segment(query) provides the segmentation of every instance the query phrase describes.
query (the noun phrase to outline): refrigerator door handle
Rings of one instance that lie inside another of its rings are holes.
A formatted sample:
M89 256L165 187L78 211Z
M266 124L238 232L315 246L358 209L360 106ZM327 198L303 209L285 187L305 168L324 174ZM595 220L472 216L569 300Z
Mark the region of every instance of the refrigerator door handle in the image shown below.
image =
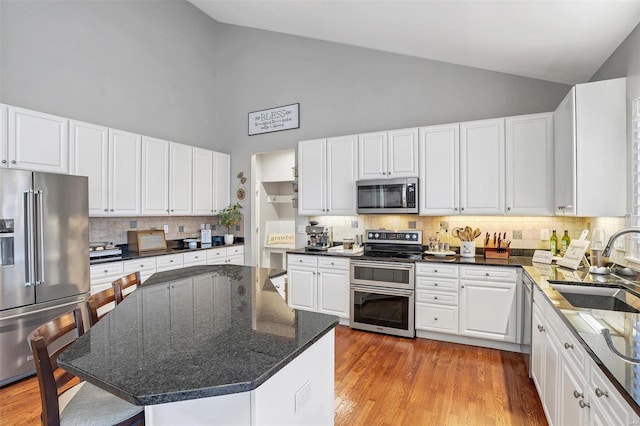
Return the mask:
M26 252L27 256L25 268L25 274L26 278L24 286L29 287L35 284L35 275L34 266L35 262L34 241L34 190L24 190L26 209L25 215L26 233Z
M39 190L35 191L36 219L37 226L36 235L37 263L36 280L36 285L45 284L44 278L45 276L45 267L44 244L43 238L44 234L44 225L43 221L44 217L43 212L44 207L43 206L44 199L43 198L43 191Z

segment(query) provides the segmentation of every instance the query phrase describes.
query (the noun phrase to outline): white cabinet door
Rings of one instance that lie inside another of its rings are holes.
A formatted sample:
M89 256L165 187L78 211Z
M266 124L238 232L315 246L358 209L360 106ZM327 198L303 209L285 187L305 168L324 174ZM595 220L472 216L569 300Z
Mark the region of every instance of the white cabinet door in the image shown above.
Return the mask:
M553 155L553 114L547 113L506 118L505 122L506 130L506 214L548 216L554 214L553 201L554 195L553 184L554 180Z
M214 194L213 198L214 202L214 213L222 210L229 206L230 202L230 155L223 153L215 152L213 153L214 169Z
M561 373L559 377L558 391L559 401L557 417L557 425L587 425L589 413L585 400L588 396L588 391L587 380L583 373L576 370L570 362L563 358L561 365Z
M141 136L136 134L113 129L109 129L109 215L131 216L140 215L141 211Z
M68 119L52 115L14 107L8 107L8 167L29 170L65 174L69 172L68 162L69 158L68 123Z
M544 355L546 338L545 331L545 321L543 313L537 303L533 303L532 316L532 329L531 334L532 338L531 359L531 376L541 398L544 402Z
M169 174L170 142L149 137L142 137L142 162L141 166L142 174L142 199L141 206L143 215L167 215L169 211Z
M349 318L349 270L339 270L319 268L317 277L318 295L318 304L317 308L318 312L339 316L345 318Z
M575 102L575 87L570 91L557 108L554 113L554 149L555 161L554 165L555 175L555 197L554 208L560 214L575 214L576 198L576 155Z
M324 197L326 193L326 139L318 139L299 142L298 147L299 201L298 213L303 216L318 215L324 214L326 209Z
M547 416L547 419L551 425L558 424L557 421L558 408L561 402L558 398L558 379L561 372L560 368L561 364L560 342L557 337L556 332L552 327L546 324L544 333L546 336L544 356L544 374L543 407Z
M387 177L387 132L376 132L374 133L362 134L358 136L358 166L359 170L358 177L359 180L370 179L383 179Z
M416 303L415 320L415 326L417 330L424 330L452 334L458 334L458 306L452 306L436 305L421 303Z
M183 216L191 214L192 198L192 160L193 154L191 146L170 142L169 182L169 206L171 215L179 215Z
M388 156L387 161L387 176L390 178L413 177L418 176L418 128L404 129L389 131L387 136L388 146L387 152Z
M214 194L213 183L214 179L213 172L213 151L194 147L193 150L193 182L192 205L192 211L194 215L209 215L213 213L213 198Z
M298 309L316 311L317 277L316 268L309 268L289 267L288 274L288 288L289 306Z
M216 248L212 249L206 250L206 254L207 264L212 265L220 265L226 263L226 248Z
M70 168L70 174L88 177L88 200L90 216L108 216L108 193L109 189L108 182L108 128L72 120L69 122Z
M8 108L6 105L0 104L0 167L4 168L8 167L8 148L7 144L8 128Z
M182 268L183 266L183 254L176 254L172 255L157 256L157 272L162 272Z
M461 214L503 214L505 210L505 148L504 119L469 122L460 124L460 184Z
M356 209L357 149L357 135L351 135L342 137L330 138L326 140L326 185L320 185L327 190L324 199L326 199L325 214L338 215L356 215ZM316 197L323 192L316 192Z
M420 171L419 175L420 209L419 214L424 215L455 215L459 213L459 123L446 125L425 127L420 129L419 149L419 159Z
M468 336L507 342L516 342L517 316L516 291L516 283L488 282L477 282L460 280L461 289L460 302L460 334Z

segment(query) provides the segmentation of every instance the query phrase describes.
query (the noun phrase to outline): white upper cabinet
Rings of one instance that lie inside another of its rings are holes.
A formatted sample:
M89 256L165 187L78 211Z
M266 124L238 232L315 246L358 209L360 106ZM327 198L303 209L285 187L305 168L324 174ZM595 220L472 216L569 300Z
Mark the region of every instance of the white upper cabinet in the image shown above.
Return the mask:
M209 215L213 213L213 202L214 192L213 185L214 181L213 170L213 151L194 147L193 150L193 174L192 211L193 215Z
M419 162L420 166L419 183L419 214L424 215L455 215L459 213L459 123L444 125L424 127L419 129Z
M626 112L626 79L622 78L575 85L554 112L555 154L555 213L582 216L622 216L626 214L627 188L626 176L627 164Z
M8 128L7 130L8 124L8 109L6 105L0 104L0 167L4 168L8 167L8 148L7 144Z
M544 113L505 118L506 134L506 213L516 215L531 215L548 216L553 215L553 178L554 174L553 163L553 113Z
M389 131L387 134L387 141L388 145L387 152L387 177L391 178L414 177L418 176L418 128L404 129Z
M460 213L465 214L477 215L494 214L505 214L505 145L504 118L485 120L464 123L460 123Z
M6 161L9 168L13 168L55 173L67 174L69 170L68 160L69 156L68 119L48 114L37 112L15 107L7 107L8 127L7 141L8 147Z
M141 206L143 215L167 215L169 211L169 172L170 142L164 140L148 137L142 137L142 201Z
M339 137L298 142L299 199L298 211L300 215L356 215L356 190L357 160L357 135Z
M69 125L69 160L70 174L88 177L88 199L90 216L103 216L108 215L109 207L108 201L109 187L109 158L108 154L109 148L108 128L87 123L70 120Z
M358 174L358 180L412 177L418 176L418 128L402 129L385 132L377 132L358 135L358 161L359 165Z
M230 155L228 154L217 152L213 152L214 170L214 201L213 212L214 214L228 207L230 203Z
M170 210L169 214L174 215L190 215L192 211L192 160L193 154L191 146L170 142L169 191L169 202Z
M119 130L109 129L109 215L131 216L140 215L141 211L141 156L142 136Z

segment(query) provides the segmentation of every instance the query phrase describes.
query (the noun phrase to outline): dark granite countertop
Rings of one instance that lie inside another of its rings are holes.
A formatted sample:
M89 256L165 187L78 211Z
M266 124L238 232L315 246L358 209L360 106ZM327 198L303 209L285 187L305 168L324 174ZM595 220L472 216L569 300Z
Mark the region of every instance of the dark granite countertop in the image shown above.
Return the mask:
M339 317L289 308L270 281L270 277L280 275L285 271L232 265L211 265L184 268L155 274L67 349L59 358L60 367L134 404L149 405L249 391L259 386L285 366L338 324Z
M201 247L190 249L184 246L168 246L166 250L162 250L146 252L141 252L129 251L127 247L121 247L122 251L122 256L117 258L96 259L91 262L92 265L101 264L145 258L152 257L190 252L213 249L224 248L238 246L243 246L244 242L234 242L233 244L227 245L221 245L206 247Z
M570 304L549 282L554 280L602 286L619 285L640 295L640 287L638 282L613 275L598 275L579 270L575 271L550 265L531 264L523 266L525 273L534 281L545 297L545 301L553 306L569 329L601 370L611 381L639 416L640 414L640 391L637 380L640 376L640 366L625 362L611 352L599 330L595 330L584 318L595 319L600 326L610 329L616 349L627 357L639 358L640 335L637 324L640 324L640 314L605 310L578 308Z

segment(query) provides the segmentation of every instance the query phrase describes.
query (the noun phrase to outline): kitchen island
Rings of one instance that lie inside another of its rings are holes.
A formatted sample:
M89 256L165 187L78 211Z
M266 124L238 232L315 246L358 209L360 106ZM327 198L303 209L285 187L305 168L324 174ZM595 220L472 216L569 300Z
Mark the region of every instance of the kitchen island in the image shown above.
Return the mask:
M234 265L211 265L185 268L155 274L64 352L59 359L60 366L86 380L134 404L145 406L146 423L151 425L178 424L333 424L334 408L334 329L339 319L334 316L290 309L270 282L270 278L285 272Z

